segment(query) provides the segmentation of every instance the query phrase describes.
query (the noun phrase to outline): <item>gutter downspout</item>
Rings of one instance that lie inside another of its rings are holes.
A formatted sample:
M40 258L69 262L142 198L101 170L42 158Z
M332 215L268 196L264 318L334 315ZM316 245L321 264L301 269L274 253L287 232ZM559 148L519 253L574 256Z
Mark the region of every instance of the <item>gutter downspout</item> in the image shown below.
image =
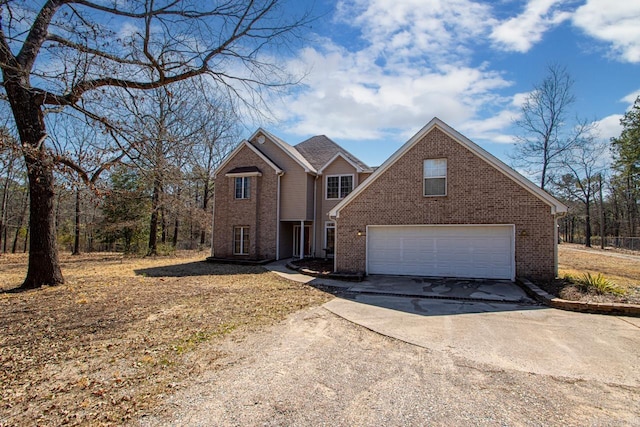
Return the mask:
M299 254L299 258L300 260L304 259L305 256L304 251L305 247L304 243L305 237L305 230L304 232L305 226L305 221L301 219L300 224L300 236L299 249L300 253Z
M276 260L280 260L280 226L281 228L280 219L280 204L281 182L281 178L284 172L277 172L277 195L276 218Z
M317 235L316 231L317 225L317 219L318 215L317 210L317 182L319 175L316 176L314 180L313 201L313 216L312 220L313 228L312 234L313 246L313 256L317 256Z
M338 236L337 229L338 226L337 221L337 214L334 218L334 216L328 215L330 219L334 222L334 243L333 272L337 271L337 241L338 241L337 236Z
M211 257L213 258L215 254L214 251L214 244L215 224L215 199L216 201L215 192L215 187L214 190L214 194L212 198L212 218L211 239Z
M558 223L558 219L566 215L566 212L557 213L558 212L553 212L554 222L554 271L555 277L558 277L558 248L559 240L558 227L559 229Z

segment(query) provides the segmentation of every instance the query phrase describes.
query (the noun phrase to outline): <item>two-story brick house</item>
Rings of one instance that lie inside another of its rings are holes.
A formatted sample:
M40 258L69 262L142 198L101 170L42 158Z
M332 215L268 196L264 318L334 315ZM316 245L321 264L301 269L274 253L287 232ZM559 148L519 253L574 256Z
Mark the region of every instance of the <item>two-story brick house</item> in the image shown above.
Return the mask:
M212 254L215 258L262 259L334 255L334 270L341 272L363 272L369 274L395 274L513 279L517 276L546 279L555 276L557 269L557 217L567 212L564 205L440 120L435 117L375 171L326 137L317 136L293 146L260 129L235 149L216 171Z
M332 256L334 244L335 224L328 216L328 212L374 171L368 166L325 136L315 136L293 147L263 129L258 129L248 140L241 143L223 162L217 169L215 175L214 226L212 255L217 258L275 259L314 256Z

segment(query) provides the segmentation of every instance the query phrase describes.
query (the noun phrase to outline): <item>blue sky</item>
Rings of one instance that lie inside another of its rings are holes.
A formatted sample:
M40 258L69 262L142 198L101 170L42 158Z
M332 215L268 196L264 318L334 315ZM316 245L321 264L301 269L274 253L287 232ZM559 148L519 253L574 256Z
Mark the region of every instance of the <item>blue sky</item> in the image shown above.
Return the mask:
M307 72L303 84L273 103L274 121L264 126L293 145L315 134L325 134L371 165L379 165L432 117L437 116L498 157L508 162L507 153L513 149L513 119L518 117L520 105L534 84L542 80L550 63L564 65L575 80L575 114L599 123L600 138L607 139L620 133L619 120L640 92L640 0L507 0L485 1L457 0L317 0L312 6L319 18L308 32L300 49L281 59L291 70Z

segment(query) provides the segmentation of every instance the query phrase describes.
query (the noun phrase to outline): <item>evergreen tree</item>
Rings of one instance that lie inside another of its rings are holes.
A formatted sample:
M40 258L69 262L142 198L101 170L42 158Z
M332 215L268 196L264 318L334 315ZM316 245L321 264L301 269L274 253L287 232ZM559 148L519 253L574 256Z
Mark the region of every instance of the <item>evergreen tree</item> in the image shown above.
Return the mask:
M99 228L99 235L107 245L112 246L120 244L125 253L137 252L144 242L149 209L149 197L139 177L132 171L124 166L120 166L110 175L111 189L105 196L102 208L103 214L103 220Z
M629 235L634 236L638 227L638 204L640 197L640 95L635 101L633 106L623 117L620 122L623 128L620 136L611 140L614 159L614 168L617 173L613 181L617 183L618 190L623 200L624 217L625 217Z

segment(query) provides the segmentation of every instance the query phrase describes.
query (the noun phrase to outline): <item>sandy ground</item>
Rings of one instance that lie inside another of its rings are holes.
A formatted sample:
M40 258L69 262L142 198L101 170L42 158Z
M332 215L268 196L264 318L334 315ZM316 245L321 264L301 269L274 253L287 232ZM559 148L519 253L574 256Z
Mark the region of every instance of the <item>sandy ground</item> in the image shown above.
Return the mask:
M524 370L507 370L456 356L450 351L429 350L382 336L335 316L321 306L294 313L286 320L261 332L228 339L221 348L212 346L211 351L221 350L228 355L218 361L217 369L206 372L187 387L166 398L156 410L140 420L142 426L285 426L476 425L594 425L605 426L640 425L640 390L633 387L529 373Z

